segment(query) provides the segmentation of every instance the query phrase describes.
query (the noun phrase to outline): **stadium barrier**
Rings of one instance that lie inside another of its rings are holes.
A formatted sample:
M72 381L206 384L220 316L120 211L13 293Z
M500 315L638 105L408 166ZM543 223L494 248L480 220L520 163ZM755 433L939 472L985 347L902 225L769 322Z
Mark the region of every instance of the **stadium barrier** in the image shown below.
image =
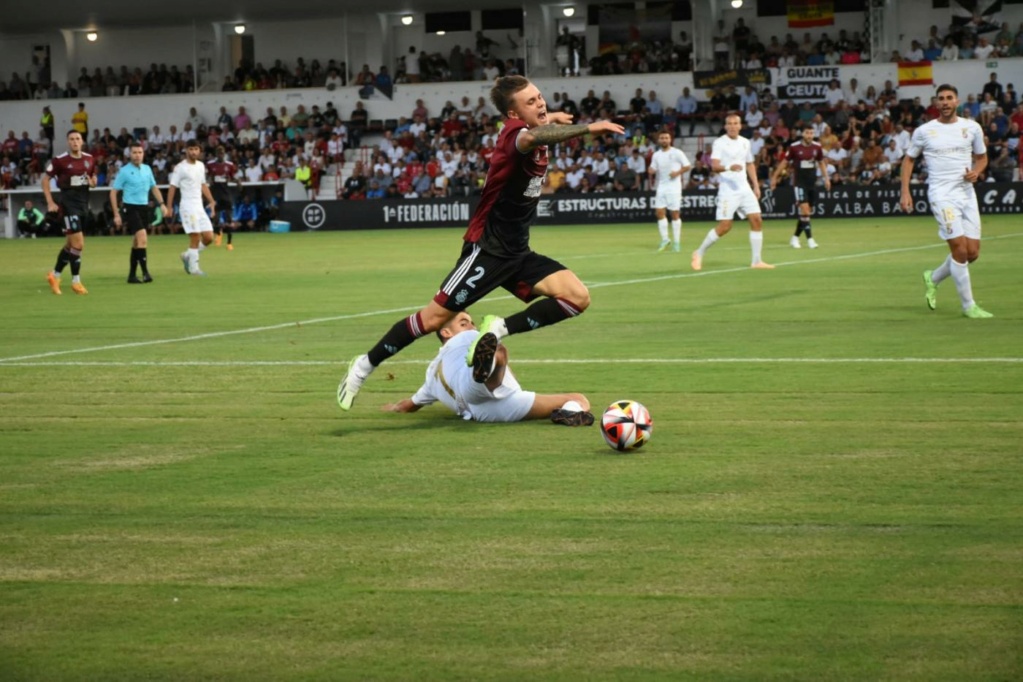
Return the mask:
M345 230L401 228L466 227L478 201L478 196L441 199L409 199L301 202L284 202L280 218L290 222L293 230ZM653 221L653 195L649 193L597 193L583 194L562 193L541 196L536 225L640 223ZM900 186L896 184L870 186L850 185L837 186L830 192L820 191L814 210L815 216L842 218L900 216ZM1023 183L981 183L976 186L980 209L983 214L1023 214ZM714 221L716 194L713 190L685 191L682 201L683 219L690 221ZM765 191L761 203L765 219L794 217L797 212L793 188L780 187L773 191ZM912 185L915 214L930 214L925 185Z

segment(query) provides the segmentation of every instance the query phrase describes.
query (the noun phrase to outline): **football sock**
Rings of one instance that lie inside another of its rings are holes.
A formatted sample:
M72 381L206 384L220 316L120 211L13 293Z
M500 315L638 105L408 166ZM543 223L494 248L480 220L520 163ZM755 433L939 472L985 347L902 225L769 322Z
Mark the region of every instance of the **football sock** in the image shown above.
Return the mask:
M418 312L395 323L392 327L372 349L368 352L367 356L370 364L375 367L390 357L396 354L425 334L421 314Z
M201 249L201 247L197 249L190 248L186 251L190 270L194 271L198 270L199 260L199 252Z
M658 219L657 225L658 229L662 242L668 240L668 221L665 217L664 219Z
M137 272L138 260L138 248L132 248L130 254L130 276L135 277Z
M577 316L583 311L563 299L551 298L545 298L532 304L525 310L504 319L509 335L525 332L545 326L551 325L569 318Z
M948 255L945 260L938 268L934 269L931 276L932 282L936 285L951 275L951 271L950 266L953 261L951 255Z
M681 234L682 224L681 220L672 220L671 223L672 231L675 243L680 245L681 241Z
M762 261L762 257L761 259L763 240L763 235L762 231L750 231L749 238L752 254L752 263L754 264Z
M698 254L702 257L709 248L721 238L718 235L715 228L712 228L708 233L700 246L697 250Z
M81 267L81 251L77 249L69 249L71 274L76 279L72 280L77 282Z
M147 260L147 248L140 248L136 250L138 251L136 258L138 263L141 268L143 275L149 275ZM134 268L133 273L134 275Z
M974 304L969 270L967 264L961 264L952 260L950 267L951 276L955 283L956 289L958 293L964 310Z
M808 239L812 239L812 233L811 222L809 218L806 218L801 220L803 227L802 229Z
M54 269L54 273L59 277L63 270L72 259L71 255L65 247L59 253Z
M233 236L233 230L229 230L231 231L227 231L227 243L228 245L232 244Z
M799 237L802 233L805 228L804 222L802 218L797 219L797 223L794 235L795 237Z

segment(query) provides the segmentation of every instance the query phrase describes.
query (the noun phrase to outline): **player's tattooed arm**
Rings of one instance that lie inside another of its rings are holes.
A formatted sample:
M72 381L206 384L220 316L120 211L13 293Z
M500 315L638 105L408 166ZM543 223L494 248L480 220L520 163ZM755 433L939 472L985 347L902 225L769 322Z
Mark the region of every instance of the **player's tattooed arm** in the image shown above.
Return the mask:
M550 145L587 134L589 130L588 125L582 124L563 125L555 124L547 124L525 130L518 136L517 145L520 151L527 151L543 145Z

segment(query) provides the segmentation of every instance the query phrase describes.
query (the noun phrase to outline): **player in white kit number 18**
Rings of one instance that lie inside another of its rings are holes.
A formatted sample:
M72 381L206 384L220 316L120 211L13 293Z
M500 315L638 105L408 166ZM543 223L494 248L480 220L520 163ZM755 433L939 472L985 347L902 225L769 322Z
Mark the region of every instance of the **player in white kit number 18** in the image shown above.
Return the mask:
M923 272L926 305L933 311L936 307L936 291L939 283L950 276L953 280L960 298L964 316L973 319L992 318L992 314L980 308L973 299L969 265L980 256L981 223L976 193L973 186L988 165L983 133L976 121L959 118L956 113L959 102L957 88L944 84L937 88L938 117L916 128L904 158L901 173L901 209L908 214L913 210L910 182L915 160L922 154L927 168L928 200L939 227L938 234L949 245L950 253L938 268Z
M672 232L674 240L673 250L679 252L681 247L681 220L680 213L682 193L682 176L693 167L684 152L672 146L672 135L666 131L661 131L657 138L659 148L652 156L648 172L652 182L656 181L656 190L653 204L657 221L657 225L661 240L657 251L663 251L673 242L669 237L667 215L670 211Z
M739 114L726 115L725 126L726 134L716 139L712 145L711 165L712 171L720 175L716 214L718 225L709 231L700 247L692 255L691 267L697 271L702 270L702 260L706 251L730 230L735 216L748 219L750 225L751 267L755 269L774 269L773 265L763 262L761 255L763 242L761 209L759 204L760 189L749 140L738 135L742 125Z

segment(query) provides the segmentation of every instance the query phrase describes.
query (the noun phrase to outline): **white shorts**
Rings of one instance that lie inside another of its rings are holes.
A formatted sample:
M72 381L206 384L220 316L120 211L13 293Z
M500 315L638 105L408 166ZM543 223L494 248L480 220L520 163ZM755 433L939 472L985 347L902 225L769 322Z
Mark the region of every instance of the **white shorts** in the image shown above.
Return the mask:
M526 417L535 402L535 392L523 391L509 368L506 367L503 383L492 393L484 384L472 381L470 371L459 372L456 391L459 396L466 404L472 420L480 422L511 423L520 421Z
M203 206L186 206L182 205L179 209L179 213L185 233L190 234L208 232L212 232L213 229L211 221Z
M682 196L681 192L665 191L658 189L653 200L653 209L666 209L670 211L679 211L681 206L681 200Z
M737 191L720 189L717 198L716 218L718 221L733 220L737 214L739 219L745 219L748 215L761 214L761 207L752 189L747 186Z
M976 240L981 240L981 224L978 204L976 194L971 185L967 190L956 190L943 193L939 196L929 195L931 210L939 225L938 234L941 239L946 240L963 236Z

